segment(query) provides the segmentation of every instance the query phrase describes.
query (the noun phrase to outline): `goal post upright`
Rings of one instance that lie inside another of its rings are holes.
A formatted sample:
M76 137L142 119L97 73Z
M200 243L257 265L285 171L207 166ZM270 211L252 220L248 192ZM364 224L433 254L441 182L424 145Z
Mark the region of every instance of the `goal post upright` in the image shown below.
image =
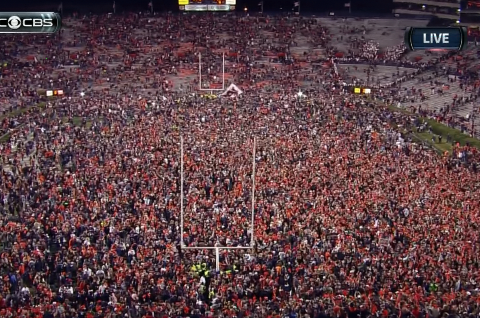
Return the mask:
M225 52L223 52L222 57L222 89L224 92L225 88Z
M181 164L180 171L181 182L180 199L181 200L180 205L180 236L181 234L180 243L180 248L184 250L214 250L215 252L216 271L219 272L220 270L220 250L246 250L253 249L255 243L254 238L255 232L254 234L255 206L255 186L256 164L256 137L253 138L252 169L252 196L251 227L251 238L249 246L217 246L219 245L211 246L186 246L184 242L184 191L183 187L184 183L184 147L183 136L180 136L180 153L181 157L180 164Z
M202 72L202 63L201 52L199 52L199 90L202 91L209 91L213 94L213 91L225 91L225 52L222 53L222 88L203 88L202 85L202 77L203 79Z
M180 244L182 248L184 245L184 192L184 155L183 140L183 136L180 136L180 145L181 165L180 170L181 168L180 175L181 173L180 188L180 212L181 216L180 225Z
M203 90L202 85L202 65L201 54L199 51L199 90L201 91Z
M255 185L256 165L256 137L254 137L253 142L253 148L252 169L252 192L251 197L252 195L251 202L251 210L252 208L251 215L251 240L250 244L253 249L254 245L254 230L255 210Z
M189 247L185 246L181 248L184 250L214 250L215 252L215 262L216 262L215 266L215 270L220 273L220 250L248 250L253 248L250 246L241 246L233 247L235 246L230 247L216 246L195 246Z

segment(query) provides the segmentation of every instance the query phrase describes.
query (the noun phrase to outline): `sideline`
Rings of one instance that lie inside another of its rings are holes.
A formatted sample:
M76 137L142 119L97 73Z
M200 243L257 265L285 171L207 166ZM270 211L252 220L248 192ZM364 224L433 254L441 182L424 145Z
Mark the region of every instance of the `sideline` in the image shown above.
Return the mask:
M2 120L6 118L10 118L19 116L30 111L39 109L47 107L46 106L46 102L41 102L37 104L36 105L24 108L16 109L12 111L1 116L0 115L0 120ZM11 135L17 131L25 125L25 123L21 123L21 124L17 126L1 136L0 137L0 143L4 143L9 141Z
M425 142L443 154L446 150L450 154L454 147L453 145L458 142L462 146L468 144L480 150L480 140L463 133L458 129L450 127L433 119L417 115L408 111L408 110L391 105L387 106L387 108L395 112L399 112L412 115L418 117L423 123L427 123L432 132L431 134L428 130L421 132L412 131L412 133L416 138ZM450 136L452 142L447 142L447 136ZM438 136L442 136L442 141L439 142Z

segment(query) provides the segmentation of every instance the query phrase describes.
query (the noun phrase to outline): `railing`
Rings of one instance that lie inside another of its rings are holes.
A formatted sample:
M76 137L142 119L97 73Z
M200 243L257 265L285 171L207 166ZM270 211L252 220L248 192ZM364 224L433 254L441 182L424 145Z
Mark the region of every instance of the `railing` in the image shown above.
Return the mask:
M394 3L410 3L423 5L430 6L445 7L456 8L460 8L460 4L458 1L452 2L454 1L442 1L422 0L393 0Z
M450 14L438 12L419 11L408 9L396 9L395 8L394 13L402 15L419 15L431 18L434 17L439 17L437 18L456 20L460 19L460 14Z

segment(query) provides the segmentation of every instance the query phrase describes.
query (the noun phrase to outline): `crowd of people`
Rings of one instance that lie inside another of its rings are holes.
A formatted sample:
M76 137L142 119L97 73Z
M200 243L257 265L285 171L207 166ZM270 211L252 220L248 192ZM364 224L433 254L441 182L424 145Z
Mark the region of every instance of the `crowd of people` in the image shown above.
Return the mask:
M0 317L84 318L269 317L364 317L478 317L480 310L479 213L478 150L452 140L453 154L443 157L411 140L410 133L424 124L414 115L391 112L387 107L341 89L341 77L330 62L317 69L304 60L293 66L265 63L259 73L251 71L260 45L279 52L295 45L294 32L309 33L326 47L330 46L328 28L308 19L268 18L268 22L240 17L202 16L164 16L159 20L133 15L66 19L64 32L52 37L17 35L5 39L1 51L4 62L2 77L2 119L0 215L1 243ZM200 46L207 60L219 49L228 48L227 68L242 91L207 99L187 81L177 87L168 85L192 69ZM234 37L208 44L208 34L227 20ZM298 93L304 67L315 71L314 84ZM217 260L213 250L183 249L182 244L189 247L216 246L247 247L251 249L221 249ZM63 89L63 97L42 97L44 89ZM258 33L262 27L277 35L276 43ZM256 86L259 80L272 82L271 88ZM249 72L233 71L235 63ZM190 38L189 49L178 50ZM71 59L78 67L65 69ZM20 56L38 54L24 62ZM28 64L19 72L18 63ZM111 25L126 26L117 31ZM148 48L154 55L143 54Z

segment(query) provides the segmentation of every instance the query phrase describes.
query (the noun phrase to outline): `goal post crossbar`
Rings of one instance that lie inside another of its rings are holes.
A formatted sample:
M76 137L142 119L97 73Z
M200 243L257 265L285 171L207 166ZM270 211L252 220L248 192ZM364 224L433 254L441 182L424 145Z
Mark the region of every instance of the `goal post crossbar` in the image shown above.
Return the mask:
M215 250L215 262L216 272L219 273L220 271L220 250L239 250L241 249L246 250L253 249L253 246L247 246L227 247L219 247L205 246L199 247L195 246L193 247L185 246L181 246L182 251L183 250Z
M213 250L220 249L218 250L231 249L251 249L254 247L250 246L239 246L235 247L235 246L230 247L222 246L215 247L211 246L183 246L182 249L189 250L196 250L194 249L203 250Z
M183 136L180 136L180 154L181 158L180 163L181 163L180 172L181 176L180 189L180 226L180 248L186 250L215 250L216 258L216 270L219 271L220 264L219 259L220 250L239 250L241 249L246 250L254 248L255 240L254 224L255 216L255 187L256 165L256 139L254 136L253 143L252 170L252 174L251 215L251 222L250 226L251 236L250 246L186 246L184 242L184 141Z
M225 91L225 53L223 53L222 58L222 88L203 88L202 85L202 63L201 54L199 51L199 90L202 91Z
M248 250L254 248L251 246L184 246L183 245L182 250Z

